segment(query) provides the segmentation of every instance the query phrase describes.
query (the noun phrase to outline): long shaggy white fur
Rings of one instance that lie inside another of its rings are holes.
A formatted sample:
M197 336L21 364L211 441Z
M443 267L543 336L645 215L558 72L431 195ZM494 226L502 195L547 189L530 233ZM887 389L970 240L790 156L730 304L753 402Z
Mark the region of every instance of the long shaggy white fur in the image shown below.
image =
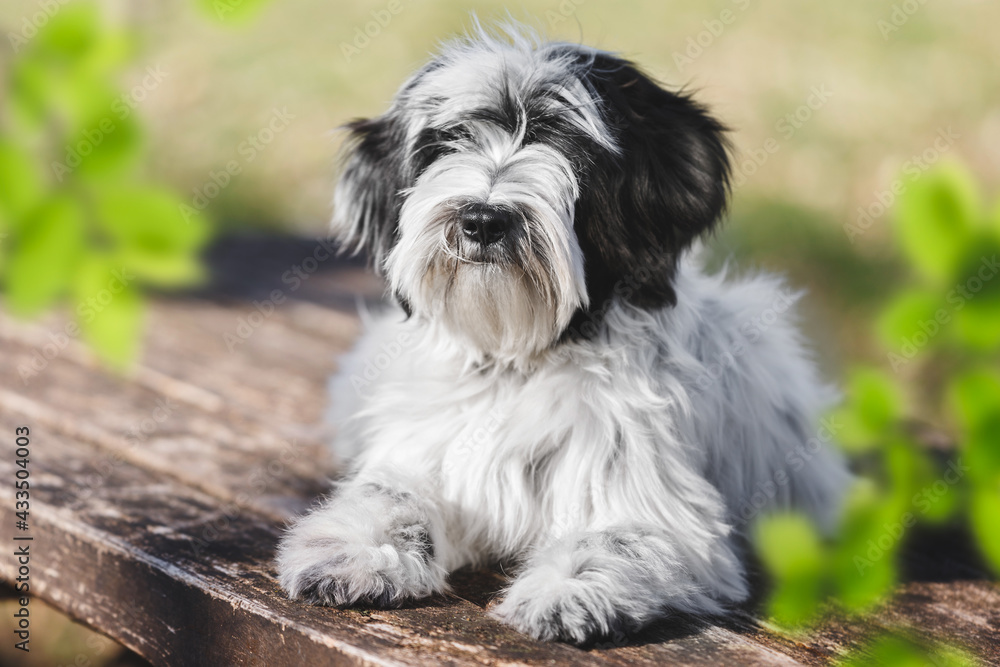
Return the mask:
M579 642L640 627L667 609L716 614L748 596L738 542L755 515L777 508L799 508L831 528L850 475L818 430L818 419L837 397L820 379L793 322L794 298L776 278L708 276L686 248L717 219L724 202L727 169L720 127L689 99L662 91L625 61L583 47L535 42L515 32L506 42L481 34L452 46L405 83L386 116L353 125L357 139L340 184L334 228L345 244L368 248L407 313L393 309L375 318L332 390L340 430L333 448L350 472L328 501L293 525L281 544L278 565L282 585L293 596L324 604L394 604L446 590L446 573L470 564L513 558L523 565L494 614L534 637ZM498 240L484 241L468 205L484 206L506 224ZM381 356L377 374L360 370Z
M794 506L807 511L822 525L831 527L848 477L842 462L829 447L811 447L819 417L836 395L819 381L790 319L789 296L777 280L765 276L736 282L705 276L690 259L678 274L678 307L651 313L621 303L610 307L601 341L568 344L539 359L529 374L498 365L471 366L467 349L442 336L433 322L405 318L396 310L374 321L372 341L408 340L408 348L365 391L369 397L340 432L334 450L356 470L346 490L385 479L407 480L404 488L436 510L424 525L435 537L433 562L410 561L422 574L406 578L387 572L399 597L421 597L444 586L430 573L533 552L496 614L535 637L583 640L615 627L639 627L666 607L709 614L746 597L745 574L733 541L733 525L755 495L766 494L753 513ZM314 581L370 581L371 590L322 601L349 602L382 594L381 583L365 577L380 570L388 508L341 503L347 490L296 525L281 549L282 582L293 595L303 595ZM357 387L342 382L333 402L358 403ZM640 556L605 545L623 534ZM348 548L357 574L337 576ZM349 359L345 368L361 368Z

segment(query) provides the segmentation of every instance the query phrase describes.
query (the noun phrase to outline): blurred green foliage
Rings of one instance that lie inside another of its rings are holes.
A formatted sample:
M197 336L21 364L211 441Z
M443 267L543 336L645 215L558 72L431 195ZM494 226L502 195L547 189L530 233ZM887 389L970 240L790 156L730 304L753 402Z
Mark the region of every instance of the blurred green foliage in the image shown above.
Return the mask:
M207 222L168 190L140 178L144 142L136 108L159 82L157 70L148 67L140 84L123 92L116 83L134 51L135 35L110 26L95 3L75 2L61 7L32 33L22 32L12 44L13 58L3 62L4 95L0 107L0 278L10 311L25 316L35 315L67 298L72 304L81 335L107 364L123 369L136 355L142 326L143 288L171 288L195 284L203 275L197 254L210 235Z
M910 270L907 285L885 305L873 328L885 352L885 367L863 366L852 370L847 385L847 401L832 417L839 426L837 438L862 472L850 493L837 535L825 541L805 519L796 515L769 516L759 523L757 535L760 553L775 582L768 610L778 623L794 627L814 621L829 603L847 613L866 613L889 597L898 582L897 555L906 536L917 524L934 525L951 519L969 524L986 561L1000 575L1000 296L1000 203L988 210L973 178L959 163L945 163L913 183L900 197L894 213L895 237ZM925 365L938 368L943 391L934 392L938 402L929 413L941 416L957 447L946 464L937 462L918 438L909 382ZM891 635L867 650L893 659L880 664L926 664L910 657L918 647ZM954 655L939 664L953 664Z
M935 667L965 667L976 664L970 657L959 651L945 647L933 646L901 636L887 635L879 638L863 649L843 662L844 667L927 667L931 664Z

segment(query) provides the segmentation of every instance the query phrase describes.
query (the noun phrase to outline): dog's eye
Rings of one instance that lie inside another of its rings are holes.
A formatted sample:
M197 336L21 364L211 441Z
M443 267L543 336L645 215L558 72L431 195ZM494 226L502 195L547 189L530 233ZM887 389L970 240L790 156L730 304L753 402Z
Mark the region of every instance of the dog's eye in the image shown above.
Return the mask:
M444 144L452 144L471 139L471 132L465 126L453 126L451 127L437 130L438 137L437 141Z
M416 149L413 155L413 159L414 167L418 175L446 152L446 148L442 145L437 143L431 143L420 146Z
M459 127L451 128L428 128L422 131L418 138L413 155L413 162L418 174L424 171L429 165L442 156L456 150L456 144L462 140L468 138L468 132Z
M528 125L524 133L523 145L544 144L562 149L570 147L570 143L575 135L571 129L557 123L547 122L535 122ZM572 154L571 150L568 154Z
M532 111L529 116L525 132L524 144L549 143L557 142L562 138L569 138L573 134L572 129L565 121L564 117L558 112L547 108Z

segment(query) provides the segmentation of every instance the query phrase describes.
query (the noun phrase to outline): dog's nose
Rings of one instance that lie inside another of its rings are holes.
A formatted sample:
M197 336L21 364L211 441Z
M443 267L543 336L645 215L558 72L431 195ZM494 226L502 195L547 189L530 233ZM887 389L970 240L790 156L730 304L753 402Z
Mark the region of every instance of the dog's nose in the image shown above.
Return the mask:
M511 229L514 219L514 215L512 211L502 208L485 204L476 203L463 208L460 212L460 221L464 235L471 240L475 241L484 246L497 242L503 239Z

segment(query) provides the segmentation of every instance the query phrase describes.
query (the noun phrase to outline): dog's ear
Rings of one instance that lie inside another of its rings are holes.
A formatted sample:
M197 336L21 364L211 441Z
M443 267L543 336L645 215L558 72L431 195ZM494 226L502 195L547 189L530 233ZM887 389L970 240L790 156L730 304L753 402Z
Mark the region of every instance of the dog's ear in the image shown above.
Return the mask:
M617 155L600 151L587 172L586 185L576 211L577 232L588 263L588 293L593 273L595 292L589 294L594 307L611 295L606 291L624 281L627 298L638 306L651 307L675 303L676 297L672 284L680 254L698 237L712 228L725 208L729 181L729 165L724 127L688 96L664 90L632 64L606 54L596 54L585 78L603 105L605 118L621 150Z
M401 205L400 191L409 186L406 180L403 150L405 138L402 125L387 114L378 118L356 120L346 126L350 133L346 144L344 166L335 191L334 212L331 231L344 248L354 253L366 250L377 272L382 271L382 262L395 242L397 235Z

